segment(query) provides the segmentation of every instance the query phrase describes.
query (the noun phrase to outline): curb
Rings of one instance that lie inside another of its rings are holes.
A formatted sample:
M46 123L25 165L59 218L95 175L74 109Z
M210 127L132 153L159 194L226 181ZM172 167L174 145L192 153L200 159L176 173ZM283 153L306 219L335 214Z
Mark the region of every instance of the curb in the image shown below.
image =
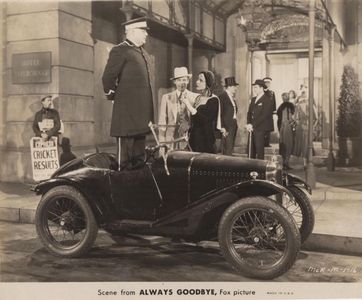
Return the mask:
M303 245L302 250L331 253L347 255L362 256L362 238L349 237L343 236L332 235L313 233Z
M17 223L27 223L34 224L35 222L35 209L15 208L7 208L1 207L0 210L0 221L12 222Z
M316 233L312 233L308 240L303 244L302 249L307 251L318 252L335 253L345 255L349 255L362 256L362 238L349 237L333 235L322 234ZM4 221L8 222L34 224L35 220L35 209L13 208L0 208L0 221Z
M356 190L352 191L349 189L334 187L336 188L320 188L312 191L312 201L329 200L339 200L343 199L348 200L362 200L362 191L360 191Z

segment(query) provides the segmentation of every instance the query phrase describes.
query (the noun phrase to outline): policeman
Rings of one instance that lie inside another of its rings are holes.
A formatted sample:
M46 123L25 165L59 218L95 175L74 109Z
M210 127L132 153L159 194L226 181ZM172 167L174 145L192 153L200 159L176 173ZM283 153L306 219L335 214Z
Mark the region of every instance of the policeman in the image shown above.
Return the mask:
M104 90L108 100L113 100L113 107L110 134L112 137L116 137L118 162L131 161L133 165L138 163L144 158L145 137L149 130L148 123L154 121L153 100L151 86L151 78L153 72L150 68L150 61L149 56L142 46L145 44L146 40L148 27L146 18L134 19L122 24L125 30L126 40L111 49L102 79Z

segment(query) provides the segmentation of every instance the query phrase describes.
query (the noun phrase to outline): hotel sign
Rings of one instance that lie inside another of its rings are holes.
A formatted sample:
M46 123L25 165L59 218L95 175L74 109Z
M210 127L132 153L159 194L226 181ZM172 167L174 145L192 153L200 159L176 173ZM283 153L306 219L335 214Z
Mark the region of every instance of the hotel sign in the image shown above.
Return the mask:
M36 52L32 53L12 54L12 84L17 84L40 83L47 83L51 82L51 52Z

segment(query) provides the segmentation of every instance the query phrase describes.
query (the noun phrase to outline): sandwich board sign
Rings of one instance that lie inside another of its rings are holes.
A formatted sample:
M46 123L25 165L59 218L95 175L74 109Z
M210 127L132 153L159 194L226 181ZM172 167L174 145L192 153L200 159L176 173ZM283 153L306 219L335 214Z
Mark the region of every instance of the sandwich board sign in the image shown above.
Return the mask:
M57 143L57 137L52 137L48 140L45 140L39 137L34 137L30 140L31 160L32 164L33 176L34 181L39 181L49 179L56 169L57 170L59 167L59 161Z

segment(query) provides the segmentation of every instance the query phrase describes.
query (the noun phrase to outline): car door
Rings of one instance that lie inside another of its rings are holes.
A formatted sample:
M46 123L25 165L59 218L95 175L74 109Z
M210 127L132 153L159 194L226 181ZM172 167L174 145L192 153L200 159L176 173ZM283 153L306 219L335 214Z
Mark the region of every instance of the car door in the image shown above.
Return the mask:
M149 167L146 164L139 168L131 170L113 171L110 174L110 178L111 192L113 204L116 209L117 214L120 219L154 220L161 200L159 195L158 190Z

